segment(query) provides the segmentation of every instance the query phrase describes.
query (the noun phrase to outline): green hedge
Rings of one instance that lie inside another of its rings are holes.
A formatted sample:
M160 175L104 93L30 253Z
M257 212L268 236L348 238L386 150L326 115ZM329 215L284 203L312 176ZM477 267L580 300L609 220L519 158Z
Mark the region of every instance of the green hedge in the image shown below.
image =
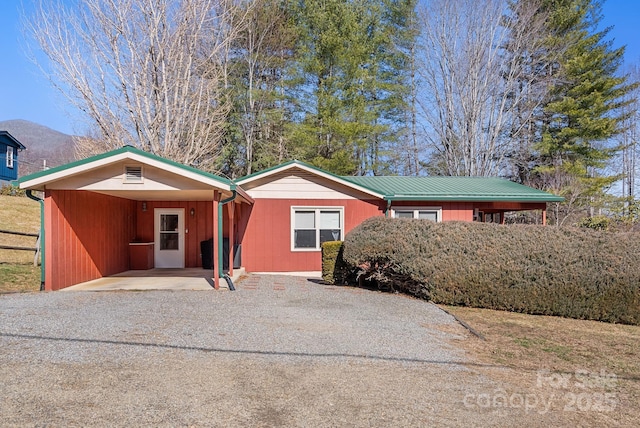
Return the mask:
M587 229L455 222L436 223L418 220L371 218L346 235L343 253L344 260L351 266L357 266L365 279L439 303L468 306L632 324L640 324L640 269L637 259L640 254L640 233L607 233Z
M347 282L349 273L353 270L344 262L342 255L343 251L343 241L328 241L323 243L322 244L322 276L323 280L331 284L344 284Z

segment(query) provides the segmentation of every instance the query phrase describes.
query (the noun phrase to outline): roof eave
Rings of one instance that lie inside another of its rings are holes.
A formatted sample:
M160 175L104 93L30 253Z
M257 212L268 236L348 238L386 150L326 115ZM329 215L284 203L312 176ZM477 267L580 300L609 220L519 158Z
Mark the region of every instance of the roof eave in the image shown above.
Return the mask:
M385 200L392 201L444 201L467 202L511 202L534 203L559 202L563 202L565 198L552 196L548 197L531 197L531 198L520 196L475 196L453 195L414 196L408 195L391 195L383 197Z
M232 191L232 185L229 180L206 173L191 167L167 160L131 147L127 146L119 149L89 158L77 161L47 170L38 172L25 176L18 180L21 189L42 190L49 183L75 175L128 159L139 162L175 173L202 183L207 184L225 191Z
M5 136L9 139L15 144L17 145L19 150L25 150L26 148L23 144L14 137L7 131L0 131L0 136Z
M249 204L253 204L255 202L253 198L242 189L239 185L235 184L232 185L232 190L235 190L237 194L238 195L246 202Z

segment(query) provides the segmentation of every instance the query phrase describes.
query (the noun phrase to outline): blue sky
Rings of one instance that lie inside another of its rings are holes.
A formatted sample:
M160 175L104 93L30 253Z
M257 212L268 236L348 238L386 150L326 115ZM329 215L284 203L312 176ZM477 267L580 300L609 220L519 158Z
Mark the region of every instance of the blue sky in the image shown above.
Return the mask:
M23 3L26 10L31 9L32 0L1 0L0 5L0 15L3 19L3 24L0 29L0 120L25 119L47 126L58 131L71 134L84 132L78 119L79 115L51 86L35 65L28 60L23 52L23 42L20 27L19 9ZM614 47L627 46L626 63L640 63L640 0L606 0L603 9L603 27L614 26L609 35L614 41Z

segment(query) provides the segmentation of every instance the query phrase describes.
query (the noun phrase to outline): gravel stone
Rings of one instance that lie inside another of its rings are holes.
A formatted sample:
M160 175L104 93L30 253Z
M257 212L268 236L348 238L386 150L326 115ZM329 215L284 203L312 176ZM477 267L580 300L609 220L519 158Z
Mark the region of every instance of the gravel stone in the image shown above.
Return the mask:
M537 419L519 409L501 416L495 409L471 408L463 402L466 395L493 391L497 386L475 369L462 351L451 344L456 340L472 340L451 316L430 303L400 295L347 287L334 287L303 278L252 274L237 283L237 291L158 291L60 292L0 295L0 426L471 426L549 426L560 422L547 416Z

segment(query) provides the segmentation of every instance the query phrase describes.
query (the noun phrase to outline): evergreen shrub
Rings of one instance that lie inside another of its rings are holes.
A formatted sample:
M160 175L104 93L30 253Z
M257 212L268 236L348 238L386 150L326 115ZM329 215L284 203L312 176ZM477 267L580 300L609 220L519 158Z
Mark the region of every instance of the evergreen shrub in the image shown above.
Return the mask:
M332 284L343 284L347 282L347 278L352 269L349 268L344 261L342 256L343 250L343 241L328 241L321 244L322 252L322 277L325 282Z
M582 228L561 228L530 225L504 225L463 222L435 223L423 220L376 218L367 220L347 234L342 255L346 263L359 269L360 277L394 289L443 304L467 306L631 324L640 324L640 266L637 261L640 250L640 233L610 233Z

